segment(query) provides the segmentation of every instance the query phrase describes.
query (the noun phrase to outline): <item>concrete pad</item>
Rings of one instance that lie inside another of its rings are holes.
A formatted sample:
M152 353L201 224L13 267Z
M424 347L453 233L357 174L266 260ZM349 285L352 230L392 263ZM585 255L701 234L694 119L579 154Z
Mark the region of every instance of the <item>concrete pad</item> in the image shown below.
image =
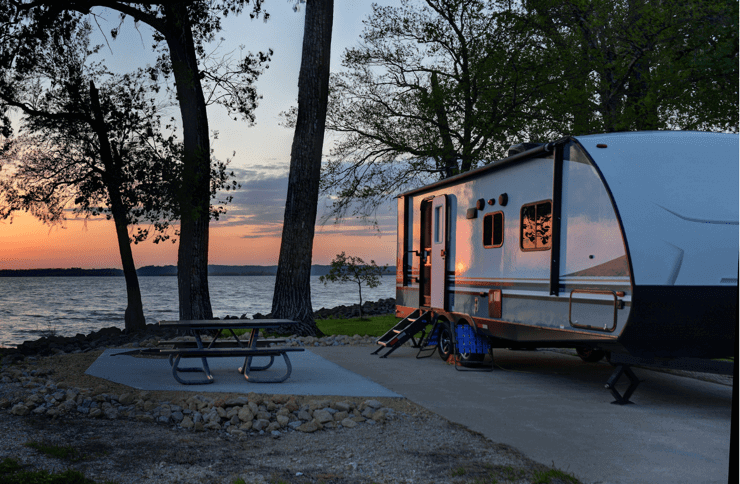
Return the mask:
M393 391L451 420L483 434L495 442L511 445L538 462L570 472L585 483L728 483L732 395L732 387L638 368L633 371L643 381L632 397L633 405L612 405L613 396L603 387L614 368L606 363L586 364L576 357L548 351L525 351L493 350L497 368L489 373L457 371L435 355L425 359L415 359L417 351L411 348L401 348L385 359L370 355L374 348L340 347L318 347L314 352ZM627 381L620 381L618 388L623 392Z
M168 360L164 358L145 358L126 355L112 356L127 349L108 349L87 369L86 374L102 378L141 390L189 391L202 393L214 392L311 395L332 395L354 397L400 397L402 396L370 380L325 359L309 351L289 353L292 369L291 377L283 383L262 383L248 382L237 370L244 362L244 358L212 358L208 361L215 383L198 385L181 385L174 379ZM285 364L282 357L276 359L273 367L266 371L254 372L255 376L266 377L282 375L285 371ZM200 366L200 359L182 359L180 367ZM203 378L203 373L183 373L182 378ZM267 358L254 358L254 365L268 362Z

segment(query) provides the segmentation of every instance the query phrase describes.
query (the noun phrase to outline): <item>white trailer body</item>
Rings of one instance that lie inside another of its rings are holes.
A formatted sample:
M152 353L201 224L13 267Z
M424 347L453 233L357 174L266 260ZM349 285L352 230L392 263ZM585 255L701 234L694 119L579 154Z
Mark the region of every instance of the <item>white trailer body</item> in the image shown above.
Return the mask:
M397 317L406 317L417 309L431 310L437 319L471 325L497 347L587 347L644 357L679 357L716 358L734 355L738 308L738 136L730 134L659 131L567 137L398 196Z

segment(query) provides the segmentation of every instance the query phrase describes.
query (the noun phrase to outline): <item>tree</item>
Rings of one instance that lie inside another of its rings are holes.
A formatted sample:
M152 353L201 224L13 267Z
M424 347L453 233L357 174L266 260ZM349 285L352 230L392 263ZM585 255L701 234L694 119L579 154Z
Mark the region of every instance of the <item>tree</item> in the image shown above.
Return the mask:
M85 60L90 53L88 38L91 28L84 22L63 46L51 44L39 47L33 68L12 72L13 88L0 91L0 104L21 110L23 135L11 139L12 148L0 155L0 164L6 165L5 176L0 177L0 216L6 218L19 209L28 211L46 223L60 223L68 208L87 217L103 214L114 221L127 291L128 301L124 320L127 331L145 329L145 321L137 275L130 244L140 242L147 238L149 229L140 229L129 237L129 227L148 221L153 224L157 233L155 243L169 238L166 231L178 211L171 189L179 168L179 147L173 136L163 137L157 105L149 94L157 87L147 83L148 77L144 71L120 76L108 75L100 65L85 67ZM226 183L225 164L212 179L220 181L219 189ZM104 77L108 78L99 89L94 85Z
M241 13L250 0L130 2L111 0L30 1L5 0L0 18L0 67L4 69L34 62L32 45L45 43L52 37L64 38L68 36L66 25L71 23L80 15L88 15L95 6L120 12L121 24L129 17L154 29L155 48L161 48L158 64L148 70L154 79L161 75L174 77L176 96L179 104L183 129L182 162L177 194L180 217L180 235L178 253L178 287L180 319L212 319L207 277L211 180L209 129L202 81L206 75L199 65L199 59L206 55L204 45L213 40L221 27L220 16ZM269 59L269 54L245 57L239 64L239 71L246 76L242 83L219 83L217 78L213 79L218 87L225 89L236 88L229 97L214 97L232 112L237 112L248 120L253 120L252 110L256 105L257 96L252 82L261 63ZM262 0L254 0L250 15L253 19L261 14ZM120 26L110 30L114 39Z
M357 283L359 295L359 305L360 319L363 319L362 306L362 285L364 284L370 288L375 288L381 284L380 277L386 269L387 265L379 268L373 259L367 265L361 257L346 256L343 252L335 257L332 261L330 271L327 275L319 277L319 280L325 284L329 282L338 282L342 283L351 282Z
M524 27L512 17L508 7L481 0L401 0L400 6L384 7L373 5L373 11L365 23L361 45L345 50L342 63L344 70L332 76L327 127L341 136L322 172L322 190L335 198L332 213L339 218L348 214L371 218L378 205L399 191L464 172L500 157L512 142L535 140L552 132L556 123L549 116L543 99L558 87L544 67L549 61Z
M682 0L674 3L657 0L524 0L520 2L469 0L402 0L400 6L373 8L359 46L344 51L342 71L332 76L327 128L339 134L339 141L322 170L322 191L333 198L331 214L338 218L348 215L372 218L379 205L401 191L459 173L504 156L509 145L525 141L543 141L568 134L655 129L692 129L738 131L738 3L719 0Z
M559 109L562 118L572 120L572 134L634 130L669 129L737 130L738 67L737 2L683 0L677 3L648 0L596 1L586 2L578 1L526 0L520 18L549 49L560 54L549 68L562 82L563 89L549 101Z
M313 318L310 288L310 275L317 209L322 152L327 105L333 11L333 0L309 0L306 5L305 24L299 82L297 120L291 152L291 161L279 259L272 306L272 317L298 320L297 333L303 335L316 335L320 333Z

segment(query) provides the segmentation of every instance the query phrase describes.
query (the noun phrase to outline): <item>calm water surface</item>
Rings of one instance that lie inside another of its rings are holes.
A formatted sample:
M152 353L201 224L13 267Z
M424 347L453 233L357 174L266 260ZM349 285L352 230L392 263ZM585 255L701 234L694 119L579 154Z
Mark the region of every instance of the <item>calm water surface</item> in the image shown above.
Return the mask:
M65 336L89 332L112 326L123 328L126 299L125 281L123 277L22 277L18 278L2 277L0 281L0 346L13 346L39 337L50 330ZM219 317L248 315L271 312L275 276L209 276L209 287L214 316ZM178 320L177 277L139 277L145 316L148 324L161 320ZM312 303L314 310L344 305L355 304L359 301L356 284L321 284L316 276L311 276ZM363 301L395 297L395 276L383 276L381 285L373 289L363 287Z

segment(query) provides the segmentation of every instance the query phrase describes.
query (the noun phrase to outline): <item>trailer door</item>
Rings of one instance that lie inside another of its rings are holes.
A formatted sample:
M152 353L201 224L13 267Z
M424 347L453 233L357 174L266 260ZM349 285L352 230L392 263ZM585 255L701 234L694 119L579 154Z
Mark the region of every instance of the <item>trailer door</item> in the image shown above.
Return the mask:
M445 279L447 248L447 202L446 195L435 196L432 202L432 239L431 260L432 264L431 273L431 307L446 310L445 285Z

